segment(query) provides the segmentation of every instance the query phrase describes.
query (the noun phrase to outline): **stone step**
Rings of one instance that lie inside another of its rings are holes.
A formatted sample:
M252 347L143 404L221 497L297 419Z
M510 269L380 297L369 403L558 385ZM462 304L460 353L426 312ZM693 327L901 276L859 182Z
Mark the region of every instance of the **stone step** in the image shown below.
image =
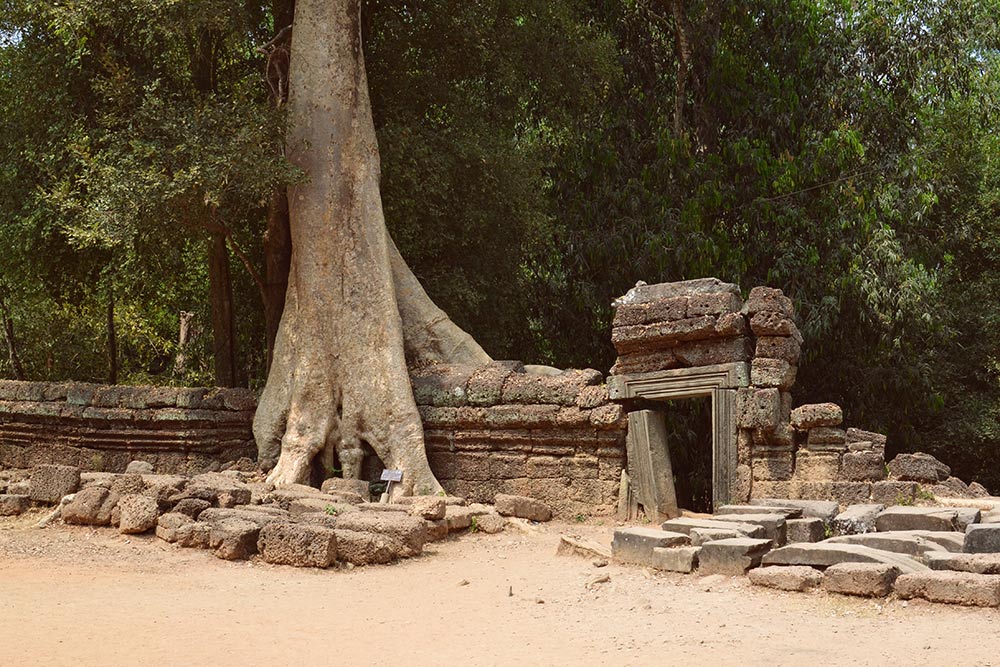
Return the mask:
M963 551L967 553L995 553L1000 552L1000 524L974 524L967 527L965 533Z
M738 524L743 523L757 525L764 529L763 539L769 539L779 546L785 544L786 538L786 516L778 513L759 513L751 514L718 514L713 516L712 520Z
M754 514L781 514L787 519L802 518L802 509L797 507L785 506L777 506L757 505L751 504L749 505L724 505L718 508L714 514L719 515Z
M612 553L613 557L624 562L649 566L654 566L653 549L658 548L665 548L687 546L691 543L688 535L678 532L673 532L647 527L629 527L615 530L612 545Z
M801 508L803 518L818 518L829 524L839 512L838 502L814 500L798 500L774 498L754 498L751 502L757 506Z
M895 582L895 592L903 599L920 598L935 602L941 602L973 606L994 607L1000 606L1000 576L950 571L930 571L926 572L903 574Z
M748 537L757 538L762 538L764 534L764 528L758 525L744 522L734 522L720 521L713 519L707 519L684 517L664 521L661 525L662 530L682 533L688 535L692 529L701 528L724 530L736 530Z
M972 508L913 507L909 506L892 506L880 512L875 521L876 530L880 532L912 530L945 531L965 530L966 526L979 522L980 510Z
M961 533L940 531L891 531L884 532L837 536L826 540L827 543L840 544L858 544L885 551L903 554L913 557L923 559L928 553L945 552L960 552L965 538Z
M928 554L926 561L928 566L933 570L943 570L956 571L980 574L1000 575L1000 553L979 553L975 554L939 552Z
M699 557L699 572L703 575L718 574L738 576L746 574L747 571L760 565L762 559L772 547L773 542L768 539L745 538L732 538L710 542L702 545Z
M788 545L772 551L763 558L763 565L805 565L820 568L824 568L843 562L881 563L896 566L903 573L929 571L927 567L916 560L905 555L882 551L857 544L838 544L826 542L811 544L802 543Z

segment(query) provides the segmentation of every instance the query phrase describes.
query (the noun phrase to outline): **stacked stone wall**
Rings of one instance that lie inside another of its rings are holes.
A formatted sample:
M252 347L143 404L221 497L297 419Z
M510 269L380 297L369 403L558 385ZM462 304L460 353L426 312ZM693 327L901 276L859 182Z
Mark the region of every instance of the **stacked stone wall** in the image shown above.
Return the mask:
M572 370L549 376L525 373L522 365L511 362L496 362L484 367L439 366L413 375L414 390L424 424L426 445L432 470L448 492L479 502L491 502L497 493L531 496L547 502L558 516L609 515L616 511L621 472L624 466L626 419L620 406L609 401L601 373L591 370Z
M80 383L47 383L0 381L0 468L25 468L40 464L53 463L77 466L86 470L122 472L131 460L140 459L151 462L159 472L193 474L217 468L223 462L257 455L251 430L256 397L249 390L108 386Z

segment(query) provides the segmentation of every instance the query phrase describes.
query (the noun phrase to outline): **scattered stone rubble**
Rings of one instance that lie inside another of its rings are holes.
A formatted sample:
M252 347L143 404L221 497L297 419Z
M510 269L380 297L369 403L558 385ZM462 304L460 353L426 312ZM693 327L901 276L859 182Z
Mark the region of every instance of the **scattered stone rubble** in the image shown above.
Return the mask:
M59 516L66 524L116 528L122 535L155 532L156 537L180 547L210 549L222 560L244 560L257 557L270 564L325 568L342 563L353 565L381 564L421 555L425 544L459 531L493 533L502 532L509 520L548 521L553 511L539 500L524 496L497 495L494 507L451 496L413 496L390 504L370 503L368 484L357 480L328 479L320 489L298 484L275 486L264 482L261 473L236 470L195 475L156 474L148 462L130 462L127 474L83 472L72 466L44 464L31 469L1 470L0 516L18 516L33 506L57 506L38 526L43 527Z
M852 505L840 510L835 502L769 498L756 500L754 505L723 506L712 516L687 516L665 521L659 528L646 526L619 528L614 535L611 554L619 561L671 572L747 576L753 584L785 591L825 590L832 593L868 597L884 597L893 593L902 599L921 598L935 602L994 607L1000 606L1000 523L977 507ZM994 507L1000 497L980 502L981 507Z

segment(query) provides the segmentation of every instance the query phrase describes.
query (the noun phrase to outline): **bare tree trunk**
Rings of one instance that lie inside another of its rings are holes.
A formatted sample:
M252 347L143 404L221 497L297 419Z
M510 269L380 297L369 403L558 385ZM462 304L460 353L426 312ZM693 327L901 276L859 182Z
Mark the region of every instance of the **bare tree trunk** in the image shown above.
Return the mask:
M292 253L285 307L275 343L274 358L253 424L261 463L265 467L277 461L267 480L278 483L306 481L311 460L326 447L335 447L341 461L358 461L362 443L368 443L387 467L404 471L402 490L432 493L441 489L427 462L420 418L411 391L404 348L415 362L490 360L480 347L433 305L394 248L386 230L379 191L380 167L361 44L360 0L296 0L290 72L290 126L287 144L289 159L307 174L307 181L288 188ZM358 475L361 466L352 464L344 475Z
M117 384L119 371L117 341L117 334L115 322L115 304L113 291L109 288L106 323L107 343L108 369L108 383L112 385Z
M269 203L267 218L267 229L264 236L265 282L263 300L267 357L268 370L273 362L274 347L285 303L291 259L291 239L289 225L287 192L282 188L273 194Z
M670 7L675 26L675 41L678 60L675 85L674 132L675 137L679 138L683 130L683 116L687 98L687 85L690 55L690 45L687 35L687 23L685 15L683 0L671 0Z
M10 313L5 300L2 294L0 294L0 313L2 313L4 331L8 349L9 360L15 379L23 381L27 378L19 356L13 323Z
M238 387L234 314L229 257L225 235L220 232L213 232L209 240L209 277L210 305L213 333L213 354L216 386L225 387Z

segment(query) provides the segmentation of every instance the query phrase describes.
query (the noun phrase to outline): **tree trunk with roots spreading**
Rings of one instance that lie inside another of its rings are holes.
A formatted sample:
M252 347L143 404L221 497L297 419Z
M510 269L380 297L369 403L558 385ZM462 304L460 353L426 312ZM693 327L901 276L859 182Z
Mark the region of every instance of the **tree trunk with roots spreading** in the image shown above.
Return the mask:
M441 488L427 462L421 422L411 388L407 366L441 362L479 364L491 361L481 347L433 304L394 246L385 226L379 189L380 165L362 50L360 0L300 0L296 2L290 70L288 157L307 174L305 182L288 188L292 252L286 301L275 344L274 357L253 424L262 466L274 465L267 479L277 484L307 480L312 459L321 452L337 452L346 476L359 477L364 442L371 446L387 468L403 470L402 492L436 493Z

